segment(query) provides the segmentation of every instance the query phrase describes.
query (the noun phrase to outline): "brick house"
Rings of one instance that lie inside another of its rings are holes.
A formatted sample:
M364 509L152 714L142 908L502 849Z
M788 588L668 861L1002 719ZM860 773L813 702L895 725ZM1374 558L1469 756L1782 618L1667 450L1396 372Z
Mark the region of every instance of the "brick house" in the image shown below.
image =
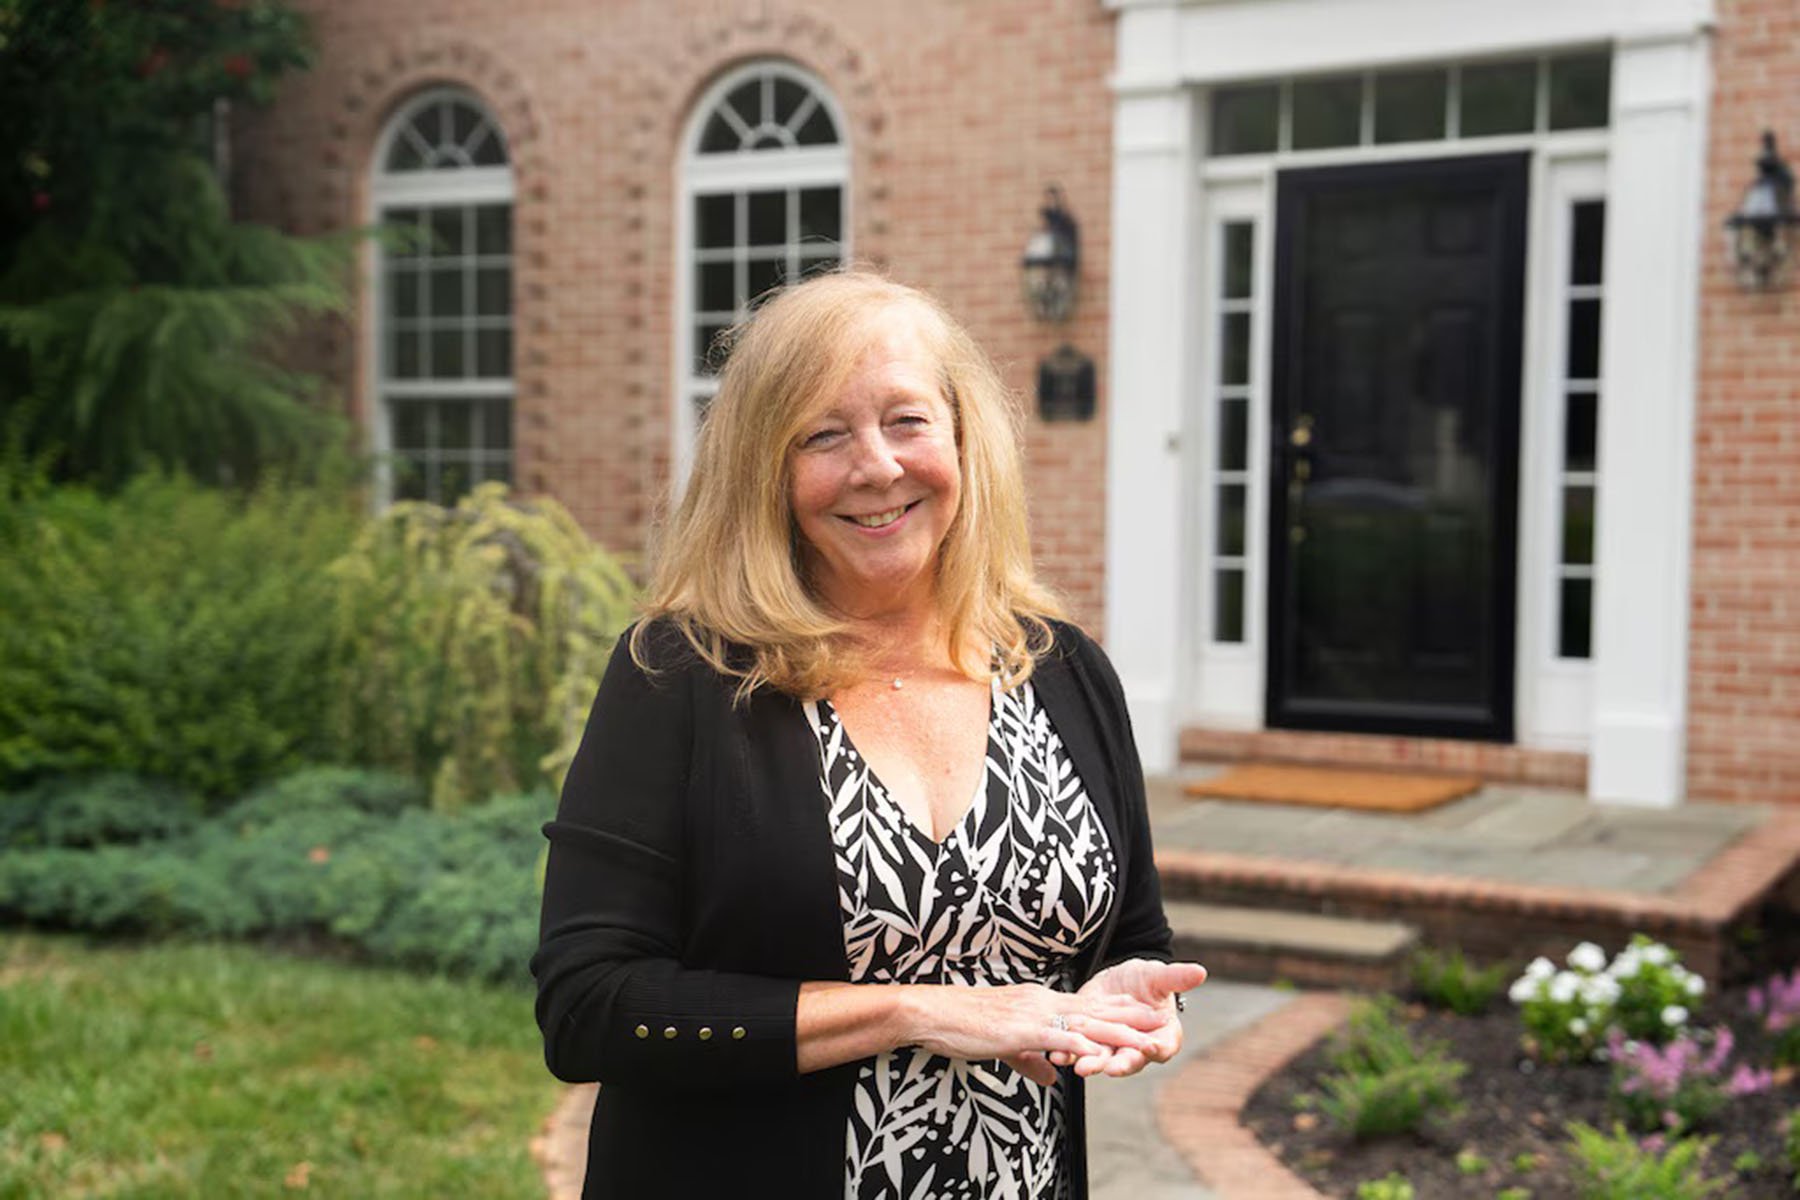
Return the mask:
M1788 0L926 0L903 6L860 0L459 0L306 0L322 47L318 67L235 132L236 192L245 213L309 233L387 219L434 235L415 248L370 253L354 331L322 347L373 447L388 456L384 493L445 498L483 477L558 496L606 546L639 551L710 393L706 341L765 286L844 257L939 293L1002 363L1026 400L1033 521L1041 567L1107 642L1131 695L1146 765L1166 769L1183 754L1430 765L1579 788L1607 801L1789 800L1800 787L1800 298L1740 290L1722 238L1767 127L1800 152L1800 9ZM1052 183L1081 227L1080 297L1068 323L1036 321L1020 298L1020 255ZM1037 363L1066 343L1097 364L1097 416L1052 422L1036 413Z

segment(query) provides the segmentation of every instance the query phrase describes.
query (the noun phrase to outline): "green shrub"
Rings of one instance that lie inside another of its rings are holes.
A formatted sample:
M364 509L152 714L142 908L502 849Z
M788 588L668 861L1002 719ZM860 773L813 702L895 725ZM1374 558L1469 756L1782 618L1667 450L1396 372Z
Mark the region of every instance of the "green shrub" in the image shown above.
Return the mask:
M1783 1153L1787 1168L1795 1172L1794 1183L1794 1190L1800 1193L1800 1108L1789 1114L1783 1129Z
M0 850L45 846L85 847L160 839L189 830L198 816L198 799L167 783L115 772L91 776L48 779L18 792L0 797Z
M399 503L363 530L353 549L330 569L336 592L335 658L341 679L331 698L332 732L338 760L391 768L430 781L433 805L450 809L477 797L531 788L550 774L555 783L571 758L615 638L631 618L634 588L618 562L594 546L566 511L550 500L508 501L504 485L485 483L451 509L419 503Z
M15 790L47 777L117 770L165 780L214 800L236 795L265 777L327 754L322 719L334 687L326 666L332 635L330 564L347 550L360 515L339 493L269 486L244 496L209 490L185 479L145 476L108 498L80 487L22 488L0 506L0 715L0 790Z
M1443 1043L1417 1044L1399 1019L1391 997L1359 1004L1330 1053L1334 1071L1321 1078L1319 1109L1330 1120L1359 1139L1416 1130L1428 1120L1447 1117L1457 1109L1458 1083L1467 1066L1448 1057Z
M1480 969L1468 961L1458 948L1446 952L1421 949L1414 958L1412 972L1414 988L1421 1001L1435 1008L1447 1009L1460 1015L1475 1016L1485 1012L1507 984L1511 969L1507 963L1496 963Z
M1568 1125L1571 1152L1578 1174L1580 1200L1704 1200L1728 1190L1729 1180L1709 1178L1704 1174L1705 1161L1713 1139L1676 1138L1659 1145L1660 1139L1648 1139L1642 1144L1617 1124L1610 1137L1579 1121Z
M1397 1172L1393 1172L1381 1179L1362 1182L1357 1187L1355 1194L1356 1200L1415 1200L1416 1193L1412 1184Z
M99 932L238 937L330 935L376 959L482 978L522 980L537 939L539 827L554 812L555 798L548 792L502 797L450 814L419 807L419 788L400 778L320 768L272 784L184 834L136 846L102 846L88 851L56 847L0 854L0 918Z

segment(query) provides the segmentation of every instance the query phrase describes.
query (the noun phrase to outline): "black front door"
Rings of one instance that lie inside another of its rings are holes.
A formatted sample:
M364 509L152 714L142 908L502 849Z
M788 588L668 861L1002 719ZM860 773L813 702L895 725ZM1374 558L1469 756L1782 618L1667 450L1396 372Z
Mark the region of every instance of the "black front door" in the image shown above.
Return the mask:
M1517 460L1528 158L1523 154L1282 172L1278 181L1275 309L1273 333L1268 709L1270 726L1505 740L1512 739Z

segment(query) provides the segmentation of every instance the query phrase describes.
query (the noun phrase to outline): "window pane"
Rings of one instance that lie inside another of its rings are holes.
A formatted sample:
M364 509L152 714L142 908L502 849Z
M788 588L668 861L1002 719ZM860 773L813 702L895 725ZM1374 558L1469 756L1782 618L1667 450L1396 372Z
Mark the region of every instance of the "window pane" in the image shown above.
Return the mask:
M699 148L700 154L736 152L740 147L740 136L736 130L721 113L716 111L706 123L701 139Z
M510 485L512 481L512 464L510 458L496 458L488 460L482 470L482 477L484 481L496 481Z
M465 372L465 333L460 325L451 328L434 330L430 336L431 354L430 376L434 378L461 378Z
M723 365L724 352L722 347L715 348L714 343L718 335L729 327L723 323L703 323L695 325L694 342L694 371L698 374L711 374Z
M1594 489L1588 485L1566 485L1563 489L1563 541L1561 562L1565 565L1592 565L1593 557Z
M482 405L483 428L482 433L482 443L489 450L506 450L512 448L511 401L486 401Z
M783 191L765 191L748 193L748 225L747 244L754 246L782 245L788 241L787 220L787 193Z
M429 314L438 319L462 315L466 310L464 293L465 273L461 266L440 267L431 268L430 279Z
M395 264L390 269L387 281L388 312L391 318L408 319L419 315L420 272L404 264Z
M1359 75L1295 81L1292 86L1292 116L1291 147L1295 150L1348 146L1359 143L1361 131L1362 79Z
M456 103L451 105L451 127L449 140L459 147L467 145L478 126L482 123L480 115L467 104Z
M411 456L395 455L392 462L394 500L423 500L427 498L427 473L424 460Z
M806 277L820 273L828 272L838 267L839 259L834 255L827 256L815 256L803 257L801 261L801 276Z
M416 379L422 376L422 345L423 335L414 331L395 330L391 336L389 372L390 377L397 379Z
M1221 323L1220 371L1219 382L1226 386L1246 384L1249 380L1250 338L1250 316L1246 313L1225 314Z
M395 451L411 451L428 449L430 445L429 436L429 411L426 404L418 402L397 402L393 409L391 442Z
M762 102L763 76L759 74L733 89L726 100L748 126L753 127L768 119Z
M1566 396L1564 454L1564 469L1568 471L1592 471L1596 469L1597 451L1598 396L1592 393L1576 393Z
M795 133L798 143L803 146L836 144L839 140L834 123L824 105L820 103Z
M1594 201L1575 204L1573 210L1570 282L1575 285L1596 285L1601 283L1604 246L1604 226L1605 206L1603 202Z
M1276 151L1279 130L1280 90L1276 83L1217 89L1212 100L1211 153L1216 156Z
M471 404L460 401L447 400L437 402L438 412L438 450L466 451L474 446L474 414Z
M505 143L499 132L490 125L469 149L472 165L479 166L500 166L506 163Z
M1247 401L1241 398L1228 398L1220 401L1219 440L1217 459L1219 469L1230 471L1244 470L1247 466Z
M785 124L794 116L800 105L808 94L807 90L793 80L783 77L777 77L774 81L774 113L772 119L778 123Z
M511 207L504 205L486 205L475 209L477 252L484 255L502 255L511 253Z
M695 236L698 249L732 247L736 241L734 216L735 194L697 196L695 203Z
M429 225L431 236L430 254L435 257L451 257L467 253L464 225L465 210L460 207L441 207L430 210Z
M402 172L423 170L425 164L416 141L403 130L394 137L385 166L386 170L393 172Z
M463 460L439 462L436 493L432 498L436 503L448 506L468 493L472 485L470 464Z
M483 329L476 332L476 374L483 378L506 378L512 374L512 339L510 329Z
M1610 56L1604 52L1552 59L1550 65L1548 128L1555 130L1606 126L1609 122L1610 102Z
M1240 484L1225 484L1217 489L1218 502L1216 548L1215 553L1221 556L1243 556L1245 545L1245 486Z
M696 267L696 297L698 310L729 313L735 311L737 299L735 292L735 267L733 262L702 263Z
M779 286L784 281L785 269L785 259L751 260L747 265L746 280L747 303L753 308L770 290Z
M417 237L421 215L418 209L389 209L383 216L383 222L400 236L397 244L386 251L390 259L396 261L417 257L421 250Z
M1375 142L1386 143L1440 139L1445 136L1447 104L1447 72L1443 68L1419 71L1391 72L1377 75L1375 82Z
M1597 299L1581 299L1570 302L1568 338L1567 378L1574 380L1596 379L1599 375L1601 302Z
M799 197L799 235L803 243L810 240L821 239L835 243L842 239L841 216L841 189L832 187L801 190Z
M485 316L505 316L511 313L511 270L505 267L480 268L477 274L477 286L476 313Z
M1241 642L1244 638L1244 572L1236 568L1223 568L1215 572L1213 640L1220 642Z
M1482 136L1530 132L1535 130L1537 78L1537 63L1527 61L1468 65L1462 69L1459 127L1462 136Z
M1559 653L1563 658L1590 658L1592 581L1584 578L1565 578L1561 582L1559 625Z
M1251 294L1253 275L1253 225L1247 222L1235 222L1223 226L1224 273L1223 296L1228 299L1248 298Z

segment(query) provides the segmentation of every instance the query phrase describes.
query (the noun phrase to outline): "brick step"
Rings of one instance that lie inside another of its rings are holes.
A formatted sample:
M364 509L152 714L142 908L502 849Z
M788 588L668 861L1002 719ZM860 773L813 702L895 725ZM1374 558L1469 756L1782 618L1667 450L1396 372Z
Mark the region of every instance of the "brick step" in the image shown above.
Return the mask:
M1221 978L1259 982L1282 980L1304 986L1384 990L1403 985L1420 935L1417 927L1397 921L1345 918L1270 909L1176 901L1165 902L1177 957L1201 962Z

